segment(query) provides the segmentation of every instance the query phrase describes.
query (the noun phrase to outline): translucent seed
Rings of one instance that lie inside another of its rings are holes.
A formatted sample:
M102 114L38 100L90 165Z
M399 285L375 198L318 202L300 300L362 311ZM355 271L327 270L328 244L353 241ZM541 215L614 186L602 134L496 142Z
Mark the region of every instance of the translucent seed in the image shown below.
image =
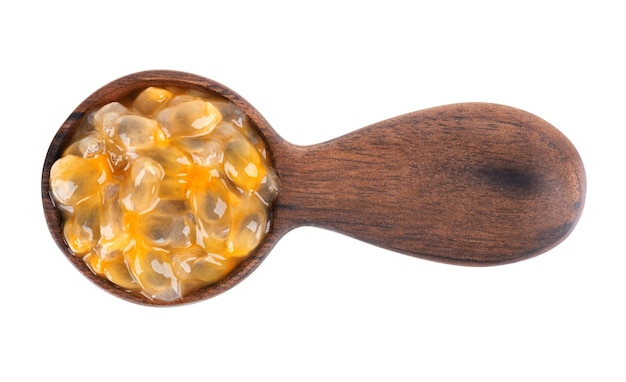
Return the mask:
M128 178L122 184L120 191L120 196L122 204L127 211L134 212L138 214L146 213L154 208L159 198L159 188L164 175L162 167L155 161L146 157L140 157L132 163Z
M192 100L162 109L157 115L157 119L168 137L174 136L177 137L190 137L204 135L212 131L221 120L221 114L211 103L200 100Z
M170 102L168 103L168 107L174 106L183 103L195 100L198 98L190 94L179 94L175 96L174 96Z
M183 295L185 295L209 284L216 282L225 277L239 263L238 259L227 259L220 255L208 254L199 246L193 246L189 248L172 254L172 268L179 280L181 290Z
M212 178L201 184L192 194L190 198L193 213L200 219L209 222L214 222L230 217L229 205L230 197L229 191L224 183L220 179Z
M200 98L201 99L208 99L211 97L205 92L200 90L194 89L172 88L172 90L176 89L180 94L180 97L188 96L192 97L196 99Z
M244 117L241 125L233 121L228 123L224 121L216 127L213 134L216 140L227 142L234 139L244 139L254 146L261 157L267 160L267 149L265 143L254 126L250 123L248 119Z
M273 200L275 200L278 194L278 177L273 170L268 169L265 175L258 186L258 189L256 190L256 194L261 200L265 205L269 205Z
M183 178L180 178L167 176L161 181L159 194L161 199L175 199L182 200L186 198L189 188L189 184L187 180Z
M224 170L226 175L236 186L245 191L252 191L256 189L263 179L267 171L256 148L251 143L242 137L234 137L226 144L224 156Z
M149 87L143 91L138 95L133 103L133 106L137 111L149 117L166 105L173 97L173 93L165 89L154 87Z
M220 179L212 179L204 184L201 188L194 191L190 196L190 201L192 212L196 218L197 228L197 236L207 251L221 251L229 234L231 225L232 218L230 207L232 196L224 184Z
M102 197L102 210L100 218L100 231L101 235L104 240L112 240L123 233L124 229L124 213L119 201L119 183L111 183L103 186Z
M93 230L90 232L83 229L80 225L75 222L73 217L72 217L66 221L63 227L63 233L66 242L71 251L76 255L80 257L92 250L95 246Z
M191 172L192 164L192 160L190 159L188 154L175 146L165 146L163 147L150 147L139 150L138 153L142 156L149 158L160 164L164 171L165 175L172 177L184 177Z
M155 248L146 248L144 255L132 254L127 258L130 271L136 281L141 285L143 294L150 298L168 301L172 301L178 299L182 296L178 280L174 273L171 265L168 251Z
M74 155L80 157L87 158L91 158L96 157L102 155L105 151L105 142L103 138L99 132L93 131L85 136L79 140L70 145L65 151L63 155Z
M56 202L67 207L72 207L84 199L94 194L98 189L107 179L104 162L99 158L84 158L73 155L69 155L61 158L54 163L51 169L50 178L50 186L52 194Z
M180 280L185 280L193 278L192 270L191 267L196 260L202 257L206 256L206 252L199 245L192 245L192 246L182 249L173 252L171 258L172 267L174 272Z
M136 250L136 241L129 232L123 230L123 232L110 238L101 237L99 245L94 252L97 256L104 260L109 260L118 256L127 254Z
M193 161L196 164L203 167L212 168L218 167L223 161L223 147L219 141L211 140L204 137L197 137L193 138L186 138L182 139L177 142L180 147L190 154Z
M260 155L263 159L267 159L267 149L266 145L264 141L260 136L256 129L250 122L247 118L243 117L243 124L235 124L240 128L239 130L251 144L255 146Z
M103 268L104 262L97 256L92 253L87 253L83 258L83 259L93 273L100 275L103 275Z
M213 105L219 110L223 117L222 120L228 123L232 123L239 127L242 127L246 118L244 112L238 107L231 102L223 101L212 101Z
M68 245L73 252L78 255L83 255L92 250L97 246L100 235L100 197L98 192L95 195L84 199L74 207L73 213L69 219L65 222L64 229L64 236Z
M198 259L192 264L191 269L194 278L209 284L216 282L222 279L233 270L234 267L238 264L239 260L235 258L227 258L221 255L209 254Z
M240 139L244 137L240 129L234 124L230 122L224 121L218 124L214 130L212 134L212 138L217 141L223 142L224 143L236 137Z
M105 150L107 153L108 162L113 171L117 172L126 171L128 168L130 159L128 153L126 149L118 140L112 139L107 139L105 143Z
M229 256L246 256L258 246L267 230L267 217L264 206L259 199L253 195L242 199L240 203L234 208L232 226L226 245L226 249Z
M118 145L123 147L127 150L132 150L149 147L161 142L165 139L164 133L160 128L158 124L155 120L149 119L141 116L131 115L119 117L116 121L116 132L114 140Z
M204 281L197 279L194 270L194 265L197 260L206 257L206 252L199 246L195 245L188 248L173 252L171 258L172 269L179 281L180 288L183 295L185 295L208 284Z
M214 178L203 184L203 189L195 191L190 198L192 210L195 216L200 220L215 227L220 226L227 230L230 225L231 213L229 207L231 197L229 191L221 180Z
M128 270L127 266L123 260L113 260L115 261L107 262L103 267L103 273L107 279L123 288L131 290L136 290L139 286L132 277Z
M165 201L161 200L153 212L142 216L138 223L142 232L142 237L148 244L162 248L169 249L177 249L189 247L195 239L195 226L190 218L184 201Z
M93 272L107 278L108 280L121 287L128 290L136 290L140 287L134 280L129 272L123 257L121 254L108 260L104 260L91 252L84 257L84 261Z
M115 121L122 115L128 114L128 109L119 102L113 102L104 106L94 113L92 118L91 116L93 126L105 136L110 137L114 136L115 132Z
M160 200L153 212L153 214L171 216L184 216L190 213L189 208L185 200L167 199Z

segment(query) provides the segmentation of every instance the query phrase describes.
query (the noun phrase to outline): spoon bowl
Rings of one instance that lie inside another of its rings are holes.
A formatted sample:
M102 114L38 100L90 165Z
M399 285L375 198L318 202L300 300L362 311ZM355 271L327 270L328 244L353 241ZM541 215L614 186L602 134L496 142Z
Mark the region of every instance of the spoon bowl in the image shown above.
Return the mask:
M586 188L584 168L577 151L568 139L549 123L527 112L506 106L484 103L455 104L418 111L379 122L330 141L310 146L296 146L284 140L253 106L232 90L207 78L177 71L146 71L125 76L106 85L87 98L70 114L53 139L44 162L41 189L45 215L50 232L59 248L81 273L106 291L131 302L148 305L176 305L204 300L230 289L256 269L281 237L294 228L308 225L332 230L396 252L424 259L459 265L480 266L504 264L527 259L552 249L571 233L582 213ZM63 237L63 222L50 193L50 169L69 144L75 131L88 113L109 103L130 97L150 86L192 89L224 98L239 107L266 142L270 159L281 183L278 197L272 206L270 229L260 245L223 279L174 301L153 300L127 291L92 273L83 260L73 255Z

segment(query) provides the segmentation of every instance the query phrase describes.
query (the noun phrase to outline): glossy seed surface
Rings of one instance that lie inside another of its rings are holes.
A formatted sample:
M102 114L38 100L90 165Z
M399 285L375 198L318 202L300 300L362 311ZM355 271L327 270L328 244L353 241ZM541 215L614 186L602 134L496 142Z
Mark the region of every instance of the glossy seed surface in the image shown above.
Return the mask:
M61 158L52 166L50 178L52 197L63 218L65 240L72 252L83 259L92 271L124 289L157 300L174 301L197 289L214 283L223 278L259 245L270 226L270 208L278 192L278 179L269 162L265 143L240 109L225 100L175 88L170 89L149 87L129 101L112 102L93 112L85 119Z

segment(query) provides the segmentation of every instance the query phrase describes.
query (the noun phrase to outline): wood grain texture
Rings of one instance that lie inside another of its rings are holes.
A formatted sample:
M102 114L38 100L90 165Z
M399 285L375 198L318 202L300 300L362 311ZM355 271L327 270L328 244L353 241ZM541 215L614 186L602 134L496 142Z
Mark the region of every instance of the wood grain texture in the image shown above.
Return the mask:
M563 135L545 121L518 109L493 104L471 103L445 106L408 114L375 124L329 142L309 147L290 147L282 151L275 150L276 164L283 184L277 205L277 225L288 220L290 225L311 225L334 230L391 250L431 260L464 265L490 265L514 262L542 253L556 245L572 231L584 206L585 176L581 161L575 149Z
M584 204L586 181L582 162L573 145L554 126L531 114L511 107L480 103L456 104L414 112L374 124L333 140L313 146L295 146L282 139L256 109L235 92L216 82L193 74L171 71L149 71L129 75L104 86L89 97L71 114L54 137L44 163L41 192L45 215L52 236L66 257L89 279L112 294L133 302L148 305L176 305L203 300L230 289L257 268L280 238L294 228L307 225L330 229L397 252L430 260L462 265L496 265L522 260L547 251L567 237L580 217ZM272 208L272 228L260 246L225 279L174 302L153 301L127 292L92 273L82 260L72 255L63 239L61 219L50 197L49 180L50 168L70 142L73 133L87 113L113 101L135 95L147 86L175 86L198 89L227 99L240 107L263 136L271 150L270 157L278 174L281 186L278 198Z

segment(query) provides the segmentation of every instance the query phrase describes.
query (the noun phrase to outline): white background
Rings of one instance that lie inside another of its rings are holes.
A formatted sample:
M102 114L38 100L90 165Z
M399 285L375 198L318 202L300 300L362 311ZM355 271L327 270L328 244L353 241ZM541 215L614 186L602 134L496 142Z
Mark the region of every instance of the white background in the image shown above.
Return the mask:
M131 381L209 380L222 381L424 380L429 381L624 381L626 377L626 260L624 246L624 109L626 105L625 14L618 1L430 2L348 2L134 1L85 2L6 2L0 7L2 144L1 156L3 217L2 226L0 345L0 380ZM106 294L81 276L60 253L47 231L40 199L40 175L47 148L58 127L78 104L100 86L123 75L146 69L175 69L205 76L229 86L253 104L285 139L298 144L315 144L396 115L437 105L466 101L486 101L511 105L541 116L565 133L577 147L586 165L589 192L584 214L573 234L553 251L521 263L490 268L465 268L428 262L382 250L331 232L305 227L288 234L253 275L232 290L216 298L192 305L172 308L151 308L132 304Z

